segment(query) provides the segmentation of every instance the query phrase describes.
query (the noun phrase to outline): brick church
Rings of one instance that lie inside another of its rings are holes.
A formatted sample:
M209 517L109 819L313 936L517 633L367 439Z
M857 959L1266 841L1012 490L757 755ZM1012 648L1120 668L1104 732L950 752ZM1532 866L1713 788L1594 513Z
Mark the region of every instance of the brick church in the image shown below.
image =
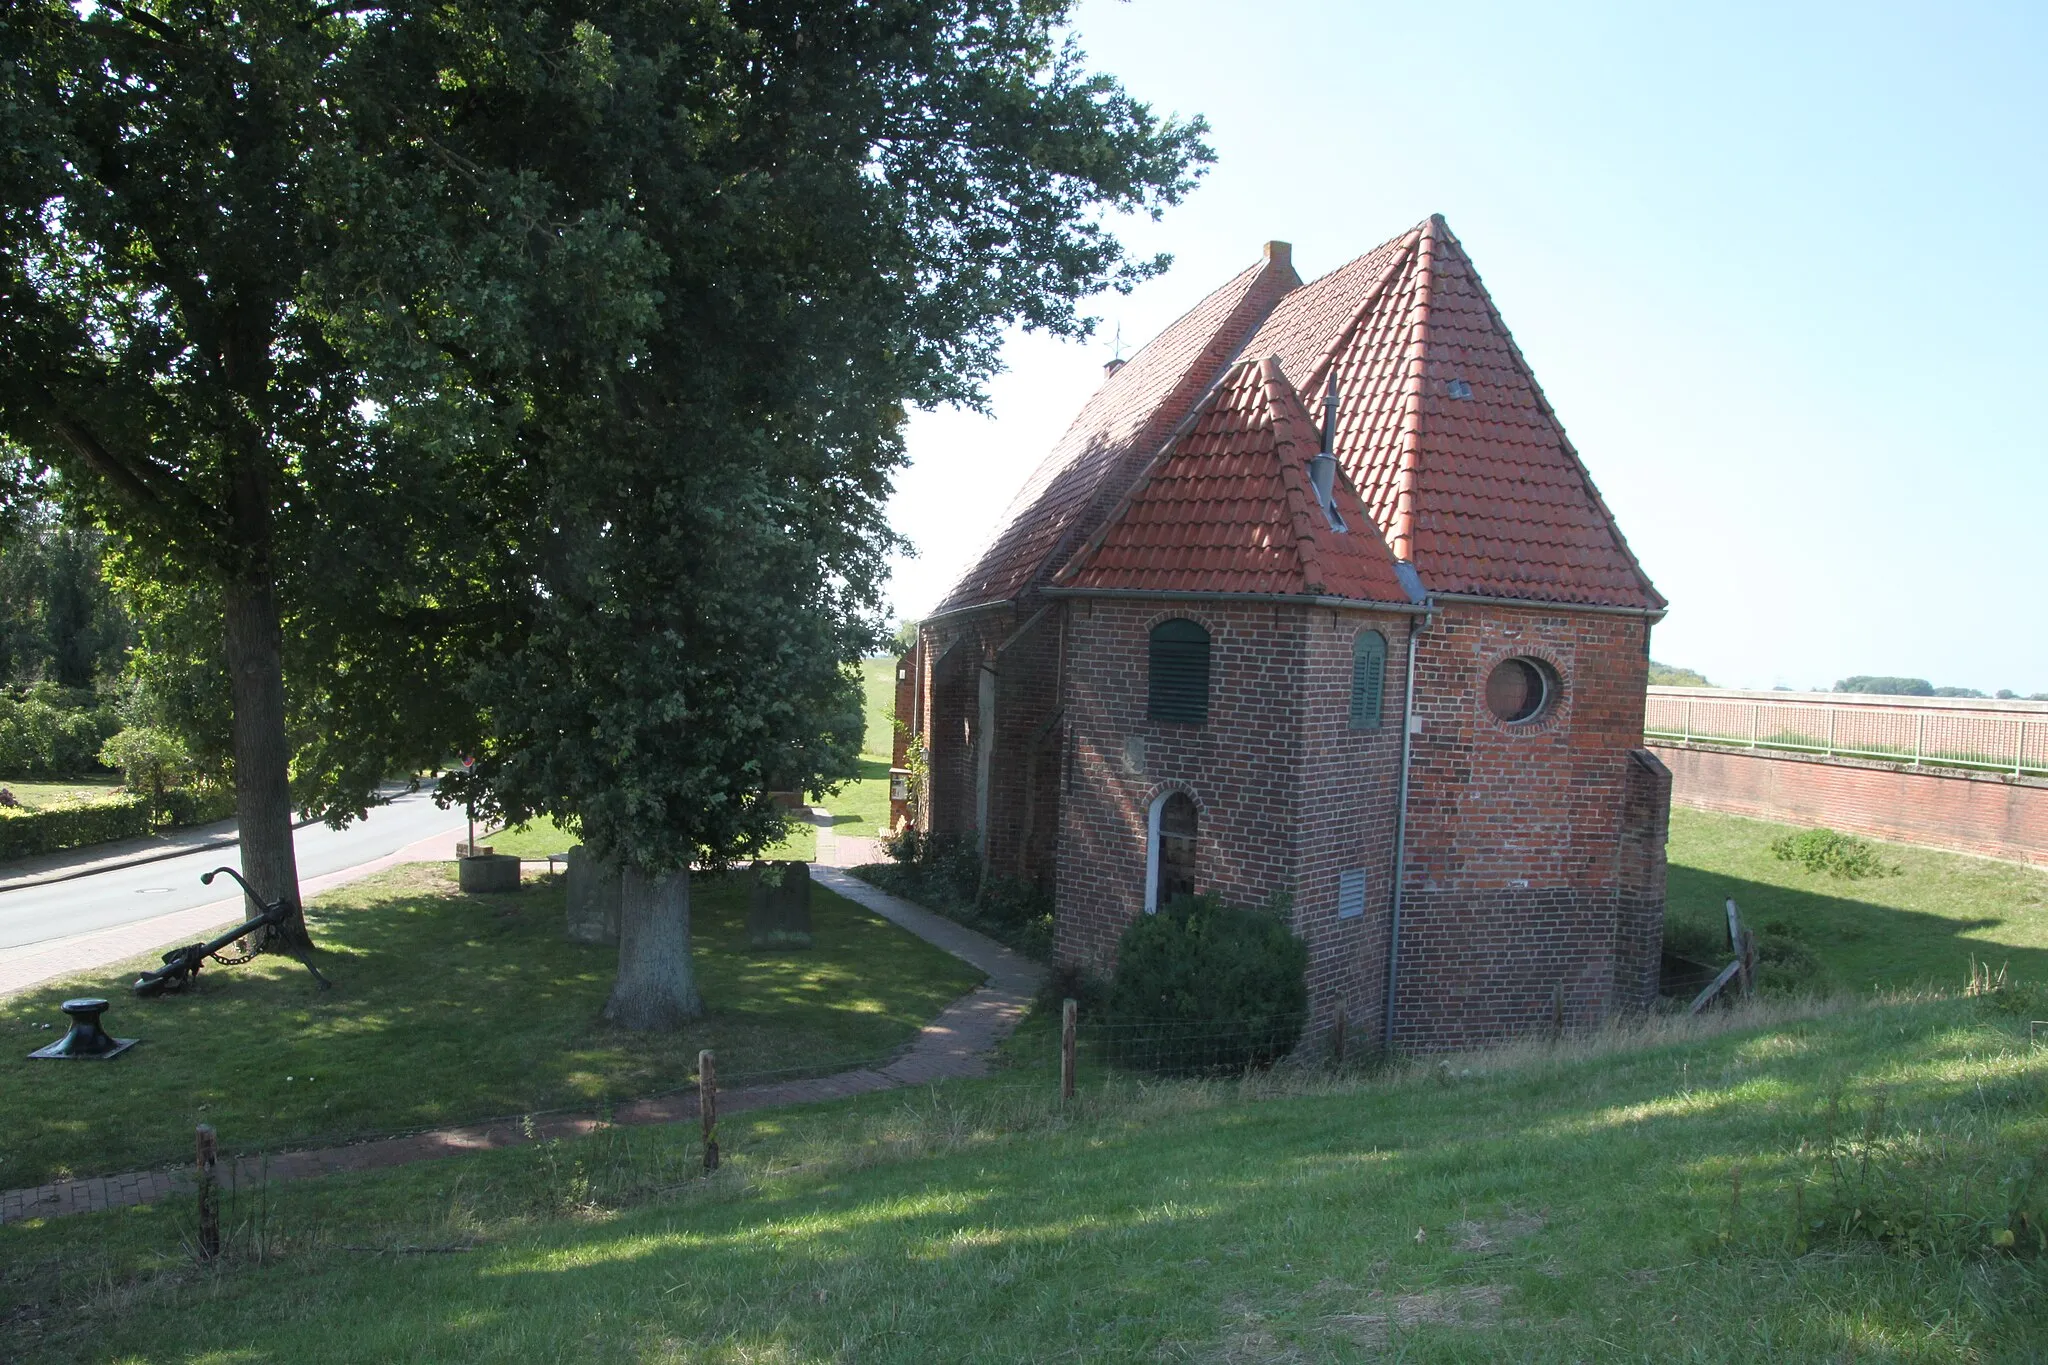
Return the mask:
M1654 999L1660 960L1670 777L1641 744L1650 629L1666 605L1641 569L1459 243L1438 216L1316 280L1303 284L1280 242L1108 375L1022 491L987 549L928 620L899 670L898 710L927 764L912 816L922 829L976 840L992 872L1035 879L1056 892L1056 957L1107 972L1126 924L1183 891L1212 892L1233 904L1283 904L1310 950L1311 1037L1344 1014L1350 1034L1417 1050L1483 1043L1554 1024L1587 1025Z

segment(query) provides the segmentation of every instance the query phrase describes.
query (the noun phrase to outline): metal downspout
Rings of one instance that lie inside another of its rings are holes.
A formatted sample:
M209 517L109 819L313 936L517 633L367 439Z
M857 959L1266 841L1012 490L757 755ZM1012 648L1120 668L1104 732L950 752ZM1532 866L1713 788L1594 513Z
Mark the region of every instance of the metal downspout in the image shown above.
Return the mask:
M1405 871L1405 851L1410 785L1410 769L1415 717L1415 673L1418 634L1430 617L1425 616L1419 621L1411 616L1408 635L1407 670L1404 682L1404 703L1394 871L1387 972L1384 993L1383 1050L1392 1050L1396 1017L1395 1005Z

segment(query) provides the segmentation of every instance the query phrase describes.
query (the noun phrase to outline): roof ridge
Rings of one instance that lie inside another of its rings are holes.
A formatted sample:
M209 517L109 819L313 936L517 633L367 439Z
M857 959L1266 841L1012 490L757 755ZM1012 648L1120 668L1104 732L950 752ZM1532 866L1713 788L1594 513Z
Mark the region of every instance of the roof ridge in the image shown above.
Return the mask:
M1317 391L1357 330L1377 306L1392 283L1406 266L1420 241L1425 224L1410 229L1396 240L1399 248L1372 289L1366 293L1345 324L1337 330L1305 377L1303 386L1296 393Z
M1406 361L1408 372L1403 381L1396 491L1388 543L1396 561L1413 563L1417 468L1422 437L1422 415L1431 301L1436 282L1435 258L1439 242L1438 232L1449 232L1442 214L1432 214L1420 227L1420 236L1412 258L1417 277L1408 330Z
M1457 253L1475 286L1474 293L1486 309L1489 320L1505 342L1508 353L1525 380L1529 383L1535 402L1554 430L1562 450L1590 500L1598 511L1645 593L1660 606L1668 606L1668 601L1656 588L1641 565L1565 430L1563 422L1550 402L1534 372L1500 313L1468 253L1440 215L1432 215L1431 223L1441 229L1451 248Z

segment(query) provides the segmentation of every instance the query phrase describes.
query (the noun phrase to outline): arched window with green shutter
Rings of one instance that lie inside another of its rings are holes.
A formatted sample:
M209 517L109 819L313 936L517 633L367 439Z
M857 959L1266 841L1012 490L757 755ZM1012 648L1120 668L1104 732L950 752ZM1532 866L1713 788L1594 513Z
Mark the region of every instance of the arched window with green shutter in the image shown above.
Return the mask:
M1365 630L1355 638L1349 714L1349 728L1363 730L1379 728L1382 716L1387 647L1386 638L1376 630Z
M1148 716L1152 721L1200 726L1206 723L1209 674L1210 636L1206 629L1192 620L1174 619L1159 623L1150 631L1149 656Z

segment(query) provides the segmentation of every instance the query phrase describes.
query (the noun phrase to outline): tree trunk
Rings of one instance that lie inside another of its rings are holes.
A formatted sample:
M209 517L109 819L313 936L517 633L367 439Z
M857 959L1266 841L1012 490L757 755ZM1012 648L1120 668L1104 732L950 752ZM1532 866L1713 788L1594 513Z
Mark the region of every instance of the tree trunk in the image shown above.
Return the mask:
M243 875L266 901L286 897L291 904L291 917L258 947L299 953L312 947L299 900L289 780L289 750L284 704L281 627L270 583L237 578L225 584L225 644L232 691L237 817Z
M636 1031L668 1031L703 1013L703 1004L695 984L691 954L688 868L653 876L627 861L620 865L620 947L618 976L603 1015L612 1022Z

